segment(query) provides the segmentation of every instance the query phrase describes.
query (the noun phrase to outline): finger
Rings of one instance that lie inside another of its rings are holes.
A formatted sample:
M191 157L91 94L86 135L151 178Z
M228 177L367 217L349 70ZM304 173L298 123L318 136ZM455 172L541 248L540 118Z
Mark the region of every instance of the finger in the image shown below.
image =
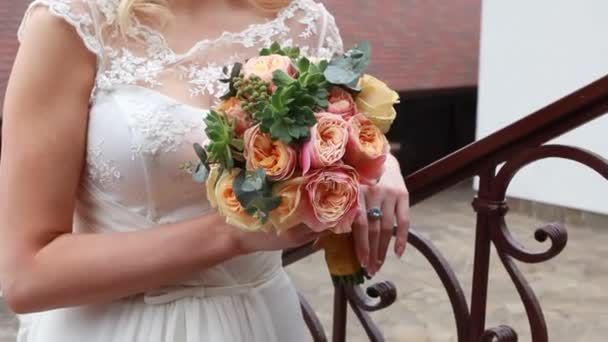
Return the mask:
M410 228L410 220L409 211L410 207L409 200L409 196L407 195L398 200L396 209L397 215L397 224L395 244L394 249L395 249L395 253L400 259L403 255L406 247L409 228Z
M320 233L317 233L316 239L313 243L312 247L314 251L318 251L324 248L323 239L325 237L330 234L333 234L329 231L324 231Z
M396 197L388 197L383 201L382 208L383 216L381 220L381 230L379 238L379 242L378 257L379 267L381 267L384 263L393 233L394 228L396 221Z
M355 244L356 252L358 259L360 263L363 268L367 268L368 264L370 251L369 249L368 230L367 211L364 200L360 200L360 208L356 218L353 225L353 237Z
M368 218L369 240L369 247L370 251L368 264L368 268L372 276L376 273L379 268L378 265L379 261L378 259L379 241L381 225L381 219L372 219ZM374 191L371 187L367 193L366 204L368 210L375 208L381 208L381 201L380 196L378 191Z

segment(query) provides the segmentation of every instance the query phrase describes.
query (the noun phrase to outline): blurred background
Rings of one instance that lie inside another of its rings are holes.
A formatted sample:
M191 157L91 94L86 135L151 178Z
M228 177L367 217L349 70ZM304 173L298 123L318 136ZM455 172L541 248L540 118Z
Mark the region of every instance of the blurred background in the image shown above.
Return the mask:
M398 118L390 134L404 173L408 174L562 97L608 73L608 19L608 3L604 0L572 1L558 0L483 0L323 0L327 7L334 13L347 47L365 39L372 43L373 55L370 72L385 80L401 94ZM567 223L570 236L567 249L552 261L537 265L520 265L537 294L544 309L552 342L606 342L608 334L608 238L607 184L590 171L567 162L550 160L541 162L519 174L509 191L509 223L516 237L526 245L542 249L533 238L532 230L550 221ZM377 280L389 279L398 285L398 301L389 308L372 315L389 341L416 341L429 342L456 341L454 319L445 291L425 259L410 248L402 261L391 256ZM434 243L450 261L468 297L471 288L475 217L470 204L475 194L476 183L471 179L412 208L412 221L415 228ZM530 341L527 316L511 281L493 253L490 277L488 326L508 324L517 328L521 341ZM298 287L315 308L327 331L331 331L333 290L320 253L289 267L289 271ZM0 102L17 45L15 31L29 0L0 0ZM608 157L607 118L603 118L563 136L558 142L584 147ZM0 302L0 342L14 341L16 319ZM354 316L349 315L348 341L366 341L365 334Z

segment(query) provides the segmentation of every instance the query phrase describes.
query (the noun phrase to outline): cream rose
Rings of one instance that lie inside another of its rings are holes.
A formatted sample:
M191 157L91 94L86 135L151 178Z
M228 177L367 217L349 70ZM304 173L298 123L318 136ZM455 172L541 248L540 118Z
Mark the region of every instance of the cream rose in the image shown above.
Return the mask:
M348 139L348 124L341 116L329 113L316 113L317 122L311 129L311 137L302 147L300 157L300 161L303 174L307 174L309 170L328 166L336 163L341 160L345 153L345 150Z
M282 141L278 140L272 140L269 135L261 132L258 124L248 129L244 135L244 141L245 145L244 154L248 170L255 170L260 168L264 170L266 174L270 179L275 181L288 179L292 176L297 166L297 153L293 148Z
M349 120L349 137L344 158L344 162L354 167L358 172L362 182L366 184L374 184L379 179L383 172L386 159L390 148L389 143L385 135L374 125L372 121L362 114L358 114Z
M307 201L304 207L304 223L308 225L314 231L322 231L330 229L335 233L342 233L349 232L359 209L359 180L356 170L347 165L334 165L325 168L316 170L306 177L306 187Z
M359 111L365 114L384 133L388 132L392 124L396 117L396 111L394 106L399 100L399 96L395 91L390 89L385 83L372 76L366 74L360 79L359 84L361 91L355 100Z
M295 75L295 70L292 65L291 60L289 57L278 55L273 55L256 57L249 59L243 68L243 72L245 79L247 79L254 75L267 82L272 83L273 75L273 71L280 70L291 76Z
M279 206L270 212L269 219L278 233L283 232L301 223L303 219L302 214L303 208L301 204L306 180L303 176L278 183L273 186L273 195L281 197L281 202Z

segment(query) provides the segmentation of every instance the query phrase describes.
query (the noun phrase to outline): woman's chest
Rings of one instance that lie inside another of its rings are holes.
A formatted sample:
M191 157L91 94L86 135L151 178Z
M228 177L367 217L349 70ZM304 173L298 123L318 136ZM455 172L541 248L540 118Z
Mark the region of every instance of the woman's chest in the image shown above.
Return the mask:
M141 208L149 215L149 210L160 213L186 205L193 201L200 201L204 191L192 181L191 176L184 168L185 164L196 163L196 155L192 147L194 143L204 144L206 139L203 121L206 111L179 102L156 91L136 86L125 86L98 93L91 107L89 118L85 172L83 174L83 182L99 190L108 198L126 207Z

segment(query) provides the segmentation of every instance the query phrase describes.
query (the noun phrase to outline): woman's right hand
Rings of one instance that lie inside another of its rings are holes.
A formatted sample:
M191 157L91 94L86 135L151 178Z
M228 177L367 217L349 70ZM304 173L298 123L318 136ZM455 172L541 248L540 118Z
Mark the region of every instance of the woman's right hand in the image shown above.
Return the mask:
M301 246L314 241L321 237L324 233L313 232L308 226L301 224L286 231L279 235L274 232L246 232L233 228L235 231L234 235L239 254L248 254L263 251L273 251L284 250Z

